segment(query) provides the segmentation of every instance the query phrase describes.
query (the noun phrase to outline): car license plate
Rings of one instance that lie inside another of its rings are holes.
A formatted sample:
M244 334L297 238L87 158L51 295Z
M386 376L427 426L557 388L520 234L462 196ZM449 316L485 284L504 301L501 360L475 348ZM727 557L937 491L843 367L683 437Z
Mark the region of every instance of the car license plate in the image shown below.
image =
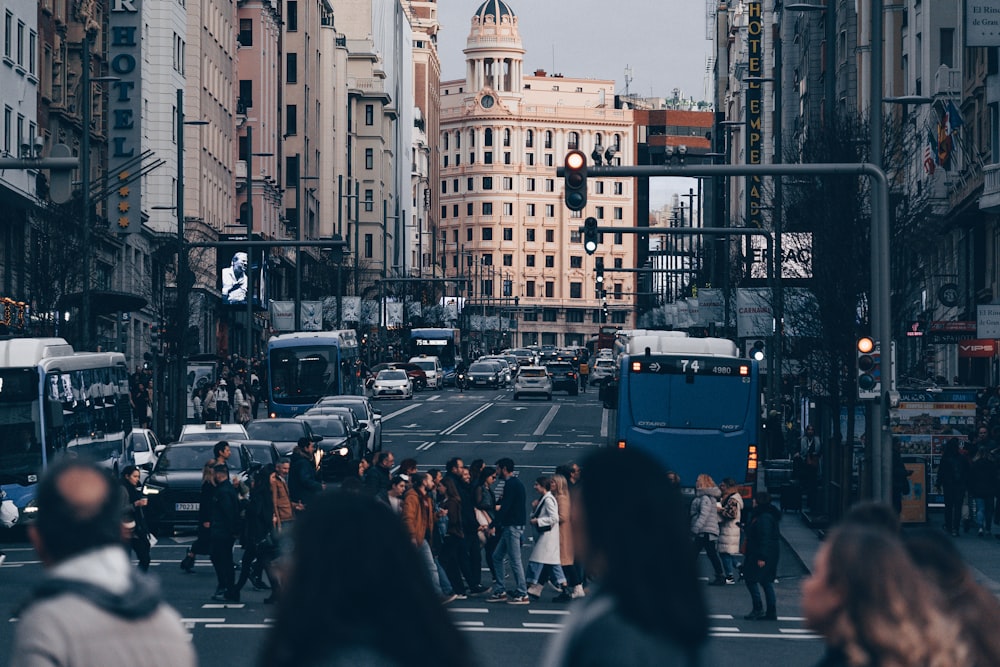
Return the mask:
M198 511L200 508L200 503L175 503L175 511Z

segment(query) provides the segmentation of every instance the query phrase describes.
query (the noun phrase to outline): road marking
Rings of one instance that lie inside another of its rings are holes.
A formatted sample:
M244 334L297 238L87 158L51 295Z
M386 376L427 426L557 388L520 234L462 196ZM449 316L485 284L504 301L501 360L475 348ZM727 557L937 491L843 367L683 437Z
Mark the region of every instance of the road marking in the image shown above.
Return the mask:
M561 406L551 406L546 415L533 433L534 436L542 436L553 420L560 407Z
M254 624L250 623L242 624L229 624L223 623L221 624L206 624L204 627L208 629L270 629L273 625L264 623Z
M202 605L202 608L207 609L241 609L245 607L245 603L206 603Z
M806 619L803 617L798 617L780 616L776 618L778 621L797 622L804 622Z
M499 437L499 434L497 433L483 433L482 435L485 437Z
M447 428L441 431L440 435L450 435L469 422L494 405L491 401L484 404Z
M419 407L419 403L415 403L396 411L382 418L383 423L395 417L405 413L418 407Z
M505 419L496 420L500 423L505 424L514 422L515 420L505 418Z
M739 632L741 628L733 626L726 626L714 627L714 626L709 628L710 632Z
M734 619L733 615L729 614L714 614L708 616L709 619L716 620L732 620Z
M440 414L446 412L446 410L442 409L438 409L436 410L432 410L431 413L434 414Z
M601 421L600 434L601 438L607 438L608 434L609 414L609 410L605 408L602 412L602 417Z
M515 411L522 411L528 409L525 407L515 407L511 409Z
M536 447L538 443L531 442L533 443L528 443L523 447L522 451L531 451L535 450Z
M436 394L426 399L426 401L432 401L437 400L440 398L440 394Z
M562 630L558 628L511 628L489 627L465 627L461 629L466 632L480 632L503 633L553 634L559 633Z
M818 640L823 638L819 635L813 634L783 634L753 633L746 633L710 632L710 636L718 638L724 637L729 638L752 639L774 639L797 640Z
M411 424L400 427L402 428L409 429L418 428L420 424L415 423L411 423Z
M534 628L541 629L545 628L560 629L564 626L560 623L543 623L523 622L522 626L526 628Z
M485 625L484 621L452 621L456 626L463 627L481 627Z
M416 447L416 451L425 451L429 449L434 445L434 441L426 441L420 445Z
M529 615L555 615L568 616L571 612L567 610L551 610L529 609L528 611Z
M779 628L779 633L798 634L815 634L810 629L804 628Z
M453 612L460 613L465 613L488 614L490 609L484 608L471 608L453 607L449 607L448 610ZM488 571L488 568L484 568L484 571Z
M181 618L180 620L184 623L224 623L226 618Z

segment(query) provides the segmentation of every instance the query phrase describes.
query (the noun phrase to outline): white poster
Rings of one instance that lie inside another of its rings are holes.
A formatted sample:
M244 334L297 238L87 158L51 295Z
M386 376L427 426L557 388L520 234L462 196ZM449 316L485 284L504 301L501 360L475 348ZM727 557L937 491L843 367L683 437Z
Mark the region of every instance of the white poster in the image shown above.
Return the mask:
M724 320L724 310L725 304L723 290L719 289L709 288L709 289L698 289L698 303L699 323L707 325L710 324L721 324Z
M343 312L342 321L347 322L360 322L361 306L361 301L360 297L354 296L345 296L342 301L343 307Z
M1000 338L1000 305L994 304L977 305L977 338L982 339L995 339Z
M290 332L294 330L294 307L295 305L293 301L271 301L271 316L272 328L277 331Z
M995 47L1000 46L1000 0L966 0L965 7L965 47Z
M409 318L414 319L422 317L422 305L418 300L413 302L407 302L407 313Z
M773 315L770 290L765 288L742 288L736 290L737 336L741 338L770 336L773 331Z
M365 324L372 324L377 325L380 323L379 310L379 302L374 300L365 300L361 302L361 322Z
M323 304L319 301L305 301L301 303L300 322L302 331L317 331L322 330L322 323Z
M398 302L391 302L386 304L386 326L391 328L394 327L401 327L403 322L403 304Z

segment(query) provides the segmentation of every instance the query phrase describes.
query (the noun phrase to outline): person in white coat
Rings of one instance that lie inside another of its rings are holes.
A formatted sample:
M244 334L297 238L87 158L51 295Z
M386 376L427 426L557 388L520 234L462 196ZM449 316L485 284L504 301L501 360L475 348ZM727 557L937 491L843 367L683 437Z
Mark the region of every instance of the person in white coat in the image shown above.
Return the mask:
M539 582L545 566L551 566L551 576L560 588L565 587L567 581L561 565L558 505L555 497L551 491L551 478L542 476L535 481L534 489L541 497L532 504L534 508L529 522L536 528L538 537L530 556L526 576L528 595L534 599L539 597L543 587Z

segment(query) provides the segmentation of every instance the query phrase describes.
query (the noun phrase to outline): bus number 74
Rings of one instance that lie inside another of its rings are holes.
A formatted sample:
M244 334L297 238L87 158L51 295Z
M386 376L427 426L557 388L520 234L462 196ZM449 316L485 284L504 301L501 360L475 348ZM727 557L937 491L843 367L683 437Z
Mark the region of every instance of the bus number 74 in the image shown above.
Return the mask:
M679 360L681 367L681 372L686 372L690 369L694 373L698 373L700 370L700 364L698 359L694 360L682 359Z

